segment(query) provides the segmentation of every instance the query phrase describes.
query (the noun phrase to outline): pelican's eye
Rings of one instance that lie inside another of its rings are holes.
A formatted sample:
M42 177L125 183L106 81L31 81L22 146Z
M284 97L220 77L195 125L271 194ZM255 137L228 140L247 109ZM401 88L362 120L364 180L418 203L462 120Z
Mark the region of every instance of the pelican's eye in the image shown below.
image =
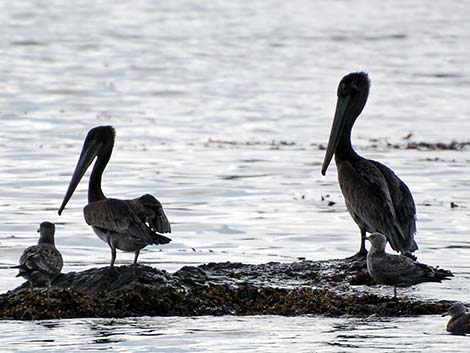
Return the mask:
M360 91L360 90L356 84L354 83L353 83L350 88L350 89L352 92L353 93L359 93Z
M338 88L338 96L339 96L343 97L348 95L349 93L348 87L346 83L345 82L341 82Z

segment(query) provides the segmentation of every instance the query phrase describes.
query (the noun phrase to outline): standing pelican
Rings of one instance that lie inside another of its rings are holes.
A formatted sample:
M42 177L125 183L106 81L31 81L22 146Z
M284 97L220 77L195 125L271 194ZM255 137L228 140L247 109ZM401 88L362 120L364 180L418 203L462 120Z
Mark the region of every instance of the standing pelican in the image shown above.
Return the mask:
M414 200L406 184L397 177L393 171L379 162L363 158L354 151L351 144L351 132L354 122L361 113L366 103L368 97L370 84L368 76L365 72L347 74L339 83L337 94L338 97L334 119L321 171L324 176L334 153L337 167L339 184L345 199L346 207L361 231L361 246L357 255L363 256L368 253L365 247L366 232L372 233L377 232L384 234L394 250L403 254L410 253L418 249L414 236L416 229L416 214Z
M110 246L112 255L110 266L113 267L116 257L116 249L135 253L134 266L136 266L140 250L150 244L166 244L172 240L158 233L171 233L170 224L163 210L161 203L151 195L147 194L133 200L123 200L108 198L103 194L101 187L101 180L103 172L110 158L114 144L115 132L113 126L99 126L90 130L87 135L76 167L58 214L60 215L87 169L96 157L96 161L89 179L88 196L88 203L84 208L84 216L86 221L92 228L97 236Z

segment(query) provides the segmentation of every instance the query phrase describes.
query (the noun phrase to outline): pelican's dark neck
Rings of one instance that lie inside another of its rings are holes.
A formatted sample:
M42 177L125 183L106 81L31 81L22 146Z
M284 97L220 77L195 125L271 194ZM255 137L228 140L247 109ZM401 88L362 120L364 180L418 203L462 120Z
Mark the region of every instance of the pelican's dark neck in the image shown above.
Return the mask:
M337 147L335 153L335 160L345 160L353 162L362 158L363 157L359 156L353 148L351 142L351 134L352 126L345 128Z
M106 197L102 191L101 186L102 175L107 164L110 158L112 149L108 149L110 151L99 155L96 160L89 180L88 197L88 203L106 199Z

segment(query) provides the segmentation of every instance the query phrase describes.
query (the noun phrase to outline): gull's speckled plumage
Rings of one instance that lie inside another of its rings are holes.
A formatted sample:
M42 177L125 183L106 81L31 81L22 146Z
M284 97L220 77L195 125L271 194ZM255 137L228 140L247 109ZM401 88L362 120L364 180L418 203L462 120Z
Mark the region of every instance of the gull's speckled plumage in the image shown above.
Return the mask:
M19 265L14 267L19 269L19 272L17 276L22 276L31 283L31 286L37 286L46 283L49 287L53 279L61 272L63 265L63 260L60 252L55 246L54 236L55 232L55 224L48 222L42 222L38 231L41 234L37 245L31 246L25 249L19 260Z
M367 257L367 268L368 272L372 278L381 284L389 285L394 287L394 295L396 298L396 287L406 287L425 282L439 282L453 275L442 271L438 271L432 267L414 261L407 256L387 254L385 251L387 240L383 234L377 233L372 233L367 239L371 244Z

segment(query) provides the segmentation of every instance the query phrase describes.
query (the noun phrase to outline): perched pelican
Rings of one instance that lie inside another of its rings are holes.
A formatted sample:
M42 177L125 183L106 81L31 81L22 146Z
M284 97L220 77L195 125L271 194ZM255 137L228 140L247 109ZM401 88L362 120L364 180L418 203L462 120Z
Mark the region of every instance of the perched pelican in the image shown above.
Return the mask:
M103 172L110 158L114 144L115 132L113 126L99 126L90 130L87 135L76 167L63 201L58 212L60 215L87 169L97 156L89 181L88 192L88 203L84 208L84 216L86 221L92 228L98 237L110 246L112 255L110 266L113 267L116 257L116 249L135 253L134 266L136 266L140 250L149 244L166 244L172 240L158 233L171 233L170 224L159 201L150 194L146 194L138 198L130 200L123 200L108 198L103 194L101 187L101 180Z
M17 276L23 276L31 285L31 289L35 286L47 283L49 290L52 280L61 272L63 265L63 260L60 252L55 246L54 236L55 232L55 224L48 222L42 222L38 231L40 235L37 245L26 248L21 256L19 260L19 265L13 267L19 269Z
M436 269L426 265L414 261L407 256L387 254L385 250L387 239L383 234L377 233L372 233L367 239L371 242L371 247L367 255L367 269L370 276L380 284L390 285L394 287L394 298L397 294L396 287L406 287L426 282L439 282L453 276L450 272L444 270Z
M449 308L448 312L442 315L443 316L450 315L451 317L447 325L447 331L454 334L465 334L470 333L470 313L467 313L465 306L461 303L455 303Z
M416 214L414 200L406 184L397 177L393 171L379 162L363 158L356 153L351 144L351 131L355 121L362 111L367 101L370 84L368 76L365 72L347 74L339 83L337 94L338 97L334 119L321 171L324 176L334 153L338 172L338 178L348 211L361 230L361 246L357 255L364 256L367 252L365 246L366 232L372 233L377 232L384 234L394 250L403 254L414 252L418 247L414 239L414 235L416 231Z

